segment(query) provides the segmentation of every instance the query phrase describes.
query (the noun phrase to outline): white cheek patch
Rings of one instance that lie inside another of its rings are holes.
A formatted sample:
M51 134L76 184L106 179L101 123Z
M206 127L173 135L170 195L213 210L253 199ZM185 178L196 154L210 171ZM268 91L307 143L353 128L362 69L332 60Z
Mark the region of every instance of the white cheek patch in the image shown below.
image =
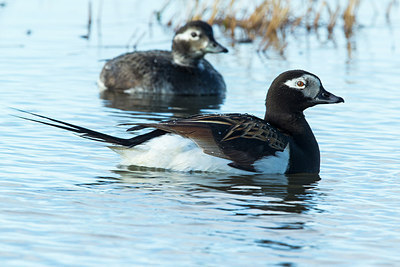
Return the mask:
M297 89L301 89L300 90L305 88L307 82L305 78L303 77L305 76L301 76L301 77L296 78L286 81L285 84L286 85L291 88ZM301 82L305 85L301 86L298 86L298 82Z
M319 79L311 75L307 74L305 74L300 77L289 80L285 82L285 86L286 85L291 88L301 91L305 97L311 98L315 98L318 94L321 86ZM299 86L298 83L299 81L303 82L304 86Z
M200 38L200 32L199 30L191 29L190 28L188 29L182 33L177 34L174 38L174 40L188 41L193 40L199 40ZM192 35L193 32L197 34L196 35L194 38Z

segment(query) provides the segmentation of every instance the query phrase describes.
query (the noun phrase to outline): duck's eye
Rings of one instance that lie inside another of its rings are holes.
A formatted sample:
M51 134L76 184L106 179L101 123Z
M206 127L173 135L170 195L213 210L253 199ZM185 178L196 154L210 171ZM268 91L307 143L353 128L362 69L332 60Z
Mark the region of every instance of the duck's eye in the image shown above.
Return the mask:
M193 38L197 37L198 36L196 32L192 32L191 35Z
M297 81L296 84L298 87L304 87L305 85L306 84L302 81Z

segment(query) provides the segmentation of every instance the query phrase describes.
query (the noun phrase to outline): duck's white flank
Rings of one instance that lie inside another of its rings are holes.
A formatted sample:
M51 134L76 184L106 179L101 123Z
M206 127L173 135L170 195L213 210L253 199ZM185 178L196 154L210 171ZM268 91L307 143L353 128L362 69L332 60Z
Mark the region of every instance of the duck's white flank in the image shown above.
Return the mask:
M100 92L107 90L107 88L101 79L98 79L97 84Z
M254 166L257 171L261 173L281 174L285 173L288 167L290 156L290 148L288 144L284 151L276 153L276 156L271 156L265 157L259 160L254 163Z
M122 156L122 165L133 165L187 172L192 171L217 172L244 174L252 172L245 171L228 166L231 161L206 154L191 140L177 135L167 134L153 139L132 148L116 147L109 147ZM254 165L257 171L265 173L285 173L289 157L289 148L282 152L278 152L276 157L273 156L259 160Z

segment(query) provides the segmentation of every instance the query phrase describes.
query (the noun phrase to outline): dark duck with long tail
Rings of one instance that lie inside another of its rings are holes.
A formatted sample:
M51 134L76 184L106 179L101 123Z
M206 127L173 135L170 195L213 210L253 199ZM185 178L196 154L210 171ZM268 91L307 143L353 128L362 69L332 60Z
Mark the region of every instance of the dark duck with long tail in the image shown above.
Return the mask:
M83 137L116 145L112 148L123 156L124 164L135 165L181 171L194 171L280 173L292 174L297 173L310 173L317 174L320 170L320 150L314 135L304 115L304 110L315 105L339 103L344 102L343 98L336 96L325 90L319 78L315 75L302 70L291 70L281 74L274 80L269 89L266 100L266 111L263 119L251 115L234 113L230 114L219 114L197 115L182 119L169 120L158 123L143 123L137 125L127 130L135 132L145 128L154 129L149 132L126 139L115 137L40 115L28 113L39 118L24 118L26 119L57 127L77 133Z

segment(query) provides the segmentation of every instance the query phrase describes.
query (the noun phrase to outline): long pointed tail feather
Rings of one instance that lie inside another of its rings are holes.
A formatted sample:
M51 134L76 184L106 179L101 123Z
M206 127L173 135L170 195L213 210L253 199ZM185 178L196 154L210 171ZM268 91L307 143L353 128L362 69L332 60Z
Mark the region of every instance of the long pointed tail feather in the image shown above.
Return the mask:
M133 147L149 140L156 137L157 137L167 133L161 130L157 129L145 134L126 139L113 136L72 124L34 113L18 109L14 109L19 111L48 121L44 121L37 119L29 118L21 116L15 115L13 116L23 119L55 127L76 133L81 137L97 141L129 147Z

